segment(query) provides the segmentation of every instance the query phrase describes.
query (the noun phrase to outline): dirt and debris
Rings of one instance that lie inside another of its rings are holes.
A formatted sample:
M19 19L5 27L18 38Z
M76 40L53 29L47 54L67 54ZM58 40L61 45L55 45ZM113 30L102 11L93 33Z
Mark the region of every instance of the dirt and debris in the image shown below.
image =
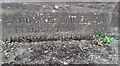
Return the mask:
M112 43L110 46L106 46L102 47L98 45L94 44L93 43L92 45L90 40L82 40L78 41L76 40L73 40L69 41L44 41L40 42L24 43L20 43L16 42L10 43L3 43L2 48L3 46L3 61L7 63L20 63L37 64L35 63L42 64L56 64L54 63L63 64L117 64L118 60L118 47L116 44L113 48ZM118 44L115 42L119 42L116 40L115 39L113 43Z

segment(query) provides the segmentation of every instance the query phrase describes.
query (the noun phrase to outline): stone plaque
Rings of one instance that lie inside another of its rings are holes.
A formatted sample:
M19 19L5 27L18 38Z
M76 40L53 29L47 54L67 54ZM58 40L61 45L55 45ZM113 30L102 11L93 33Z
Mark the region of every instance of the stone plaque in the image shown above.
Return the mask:
M65 2L61 3L3 3L2 6L3 10L2 15L2 31L3 39L6 39L12 37L27 36L31 35L32 36L38 36L46 34L49 35L53 35L57 34L61 35L65 34L70 35L74 35L79 34L88 35L93 34L96 30L100 29L105 30L105 29L111 20L112 16L112 14L111 14L114 9L115 5L115 3L80 3L78 2L74 3Z

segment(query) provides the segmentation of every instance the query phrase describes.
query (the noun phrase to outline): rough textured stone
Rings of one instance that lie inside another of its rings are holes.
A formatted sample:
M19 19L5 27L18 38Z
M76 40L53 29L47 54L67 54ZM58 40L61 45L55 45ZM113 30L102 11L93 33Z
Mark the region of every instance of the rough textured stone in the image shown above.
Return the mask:
M116 3L47 3L43 2L45 3L3 3L2 6L3 10L2 15L2 33L3 37L2 38L4 39L12 37L25 36L31 36L29 35L35 36L39 36L45 34L50 35L56 34L64 35L62 34L75 35L77 34L82 35L88 35L93 34L96 30L100 29L103 33L108 26L111 22L112 16L112 12L114 11Z

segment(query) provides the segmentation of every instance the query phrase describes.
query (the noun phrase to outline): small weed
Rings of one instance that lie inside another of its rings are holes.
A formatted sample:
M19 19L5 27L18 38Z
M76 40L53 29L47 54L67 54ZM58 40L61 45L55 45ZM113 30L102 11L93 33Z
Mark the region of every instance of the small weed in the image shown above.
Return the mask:
M99 31L96 31L95 34L95 38L97 42L98 45L103 46L105 45L103 44L111 44L114 38L114 37L106 35L102 35Z

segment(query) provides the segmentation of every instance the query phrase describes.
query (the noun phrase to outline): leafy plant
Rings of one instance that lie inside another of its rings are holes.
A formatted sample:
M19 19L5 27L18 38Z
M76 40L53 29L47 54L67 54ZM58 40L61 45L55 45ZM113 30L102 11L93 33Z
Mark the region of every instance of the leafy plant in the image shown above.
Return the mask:
M95 37L97 41L98 45L103 46L105 45L103 44L107 44L105 43L110 44L111 44L114 38L114 37L106 35L102 35L99 31L96 31L95 36Z

